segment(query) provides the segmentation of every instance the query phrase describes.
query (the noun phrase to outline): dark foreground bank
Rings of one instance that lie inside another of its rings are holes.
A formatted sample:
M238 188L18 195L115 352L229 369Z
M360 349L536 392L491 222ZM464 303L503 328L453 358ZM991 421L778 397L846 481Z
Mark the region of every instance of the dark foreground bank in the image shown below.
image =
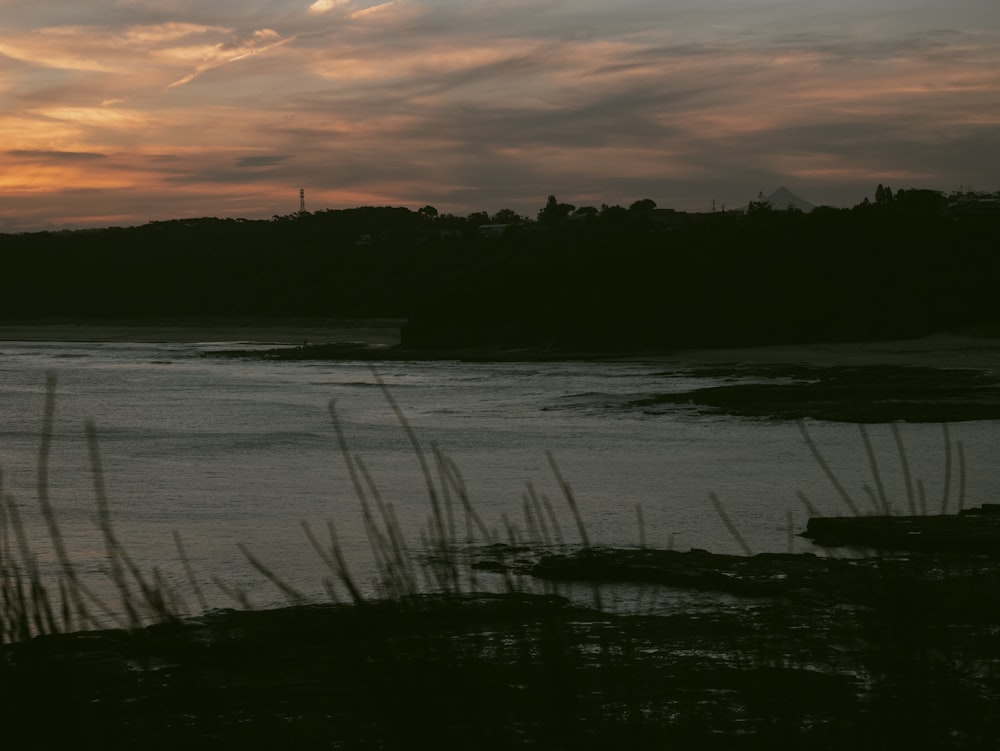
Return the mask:
M476 565L480 577L506 577L512 588L507 594L426 596L344 605L300 606L260 612L223 611L146 628L44 636L5 647L0 675L4 737L10 748L312 748L781 749L995 749L1000 741L1000 559L995 548L975 553L886 551L871 558L842 558L795 555L726 556L694 551L588 549L532 559L502 548L483 549ZM673 597L674 607L623 613L598 606L608 587L626 587L653 600ZM592 585L593 606L561 595Z

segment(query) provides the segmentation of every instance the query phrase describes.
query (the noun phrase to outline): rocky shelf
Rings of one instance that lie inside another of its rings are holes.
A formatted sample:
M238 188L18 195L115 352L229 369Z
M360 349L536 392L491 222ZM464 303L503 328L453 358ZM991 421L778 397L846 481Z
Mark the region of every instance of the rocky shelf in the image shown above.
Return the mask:
M811 518L803 535L819 546L832 548L851 546L883 551L910 551L931 553L978 554L1000 557L1000 504L985 504L973 509L963 510L955 515L825 517Z
M670 375L692 375L724 378L742 382L678 392L665 393L634 402L634 406L655 410L657 406L667 404L691 404L706 412L785 419L814 419L866 423L901 421L918 422L954 422L971 420L1000 419L1000 380L992 373L979 370L893 365L839 366L781 365L749 367L735 365L724 368L699 369Z

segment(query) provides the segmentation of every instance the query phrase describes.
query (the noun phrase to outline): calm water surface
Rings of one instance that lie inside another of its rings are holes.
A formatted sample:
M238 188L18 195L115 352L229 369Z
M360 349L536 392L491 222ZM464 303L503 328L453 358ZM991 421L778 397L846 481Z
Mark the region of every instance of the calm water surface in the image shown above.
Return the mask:
M132 556L148 569L154 566L181 589L187 587L172 536L180 532L192 563L213 604L230 604L211 583L213 577L246 591L255 605L268 606L284 602L236 549L239 542L306 593L322 597L323 566L304 538L301 521L319 530L333 520L346 555L362 581L374 575L356 496L338 446L327 404L333 399L352 453L361 458L412 540L417 541L431 511L417 456L370 368L362 362L284 363L204 358L202 354L232 343L173 344L0 342L0 463L5 491L15 497L43 565L51 565L50 547L37 511L37 468L47 373L55 373L58 386L49 480L51 496L72 558L86 576L106 581L104 546L96 525L94 478L83 428L88 419L96 424L105 484L117 530ZM522 507L528 486L552 501L568 542L580 539L545 454L550 451L572 488L592 542L611 545L647 545L740 552L709 499L715 492L752 551L811 550L808 541L789 537L789 512L794 532L803 530L807 514L795 495L802 490L825 514L845 511L792 422L700 415L690 406L668 406L651 413L630 403L654 394L721 382L664 370L663 364L392 362L376 367L425 449L437 444L458 465L476 510L489 526L502 534L507 521L525 535ZM1000 501L1000 473L996 472L997 421L953 424L950 439L963 445L966 505ZM864 505L874 480L857 426L811 421L808 429L845 486ZM942 425L901 426L914 480L922 479L932 507L944 494L945 456ZM907 505L899 455L888 425L869 427L886 490L900 509ZM958 453L953 450L952 508L959 495Z

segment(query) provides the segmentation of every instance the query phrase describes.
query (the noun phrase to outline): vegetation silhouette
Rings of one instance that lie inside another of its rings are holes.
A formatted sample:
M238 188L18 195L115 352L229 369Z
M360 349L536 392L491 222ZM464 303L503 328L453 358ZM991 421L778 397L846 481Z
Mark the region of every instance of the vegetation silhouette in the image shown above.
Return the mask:
M305 317L405 317L404 348L514 347L606 351L896 338L1000 324L1000 255L1000 214L997 195L892 189L878 185L874 204L866 199L851 209L819 207L808 213L775 208L761 195L744 210L695 214L660 208L649 198L628 206L575 207L550 196L534 221L508 209L462 217L439 213L435 208L365 207L276 216L270 221L206 218L153 222L139 227L0 235L5 288L0 298L0 321L202 319L208 317L300 318Z

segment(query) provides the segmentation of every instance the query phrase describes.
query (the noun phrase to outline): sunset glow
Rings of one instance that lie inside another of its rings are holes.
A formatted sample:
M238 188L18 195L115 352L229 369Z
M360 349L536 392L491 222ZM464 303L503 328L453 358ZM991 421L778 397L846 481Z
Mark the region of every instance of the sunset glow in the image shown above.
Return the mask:
M713 200L735 206L784 184L814 204L852 205L873 192L876 183L953 190L963 184L994 191L1000 152L1000 39L994 0L956 0L940 7L904 0L838 3L738 0L531 3L439 0L267 0L258 3L117 1L24 3L0 0L0 232L127 223L192 216L268 217L297 211L299 188L306 188L310 210L379 203L459 213L508 208L533 216L551 193L570 203L626 203L648 196L664 207L707 211Z

